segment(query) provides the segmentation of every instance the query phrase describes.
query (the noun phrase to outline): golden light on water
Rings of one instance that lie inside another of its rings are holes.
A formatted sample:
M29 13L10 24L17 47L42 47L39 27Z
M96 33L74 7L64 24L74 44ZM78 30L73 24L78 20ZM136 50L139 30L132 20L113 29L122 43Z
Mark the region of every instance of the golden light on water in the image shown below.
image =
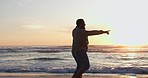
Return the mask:
M135 76L121 76L121 78L138 78Z
M127 47L125 48L127 52L125 52L124 57L127 58L132 59L133 58L137 58L139 55L140 48L134 47Z
M129 76L129 78L138 78L135 76Z
M137 56L137 53L127 53L127 57L134 58Z
M124 60L128 60L128 62L135 62L134 58L138 58L139 56L139 54L137 53L121 53L120 57L119 58Z

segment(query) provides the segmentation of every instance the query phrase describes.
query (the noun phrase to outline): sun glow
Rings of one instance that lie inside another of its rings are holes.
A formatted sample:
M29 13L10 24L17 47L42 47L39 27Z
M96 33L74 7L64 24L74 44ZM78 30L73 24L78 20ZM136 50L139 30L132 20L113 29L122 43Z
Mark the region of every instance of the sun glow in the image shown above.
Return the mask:
M133 37L129 38L131 37L125 36L124 38L121 36L114 36L113 39L114 37L114 41L116 44L128 46L137 46L146 45L145 41L146 42L147 41L143 38L145 37L142 37L143 40L140 41L140 38L138 41L136 37L135 38ZM137 37L138 37L138 36L137 35Z
M110 28L111 32L110 37L112 38L114 42L112 42L118 45L133 46L147 45L148 40L147 33L148 33L147 29L146 25L147 27L147 14L148 10L147 12L145 9L147 5L145 1L135 1L133 4L133 1L127 1L129 2L123 1L119 0L121 1L116 1L118 2L117 4L111 3L110 2L110 7L107 7L112 11L108 11L110 12L108 15L109 23L111 30ZM137 6L137 5L141 5L142 6Z
M84 1L79 1L79 3L75 0L70 1L64 0L41 0L43 1L37 0L14 0L16 1L11 0L3 1L5 0L0 0L0 11L1 9L0 18L0 45L19 44L38 44L42 45L46 44L55 45L71 45L72 41L72 37L71 34L72 30L75 26L75 21L79 18L80 18L84 19L88 28L88 29L101 30L111 30L110 35L105 35L107 34L91 37L89 38L90 42L90 45L114 45L135 46L148 45L148 33L147 29L148 23L147 24L148 17L148 13L147 6L148 0L95 0L91 1L87 0L84 5Z

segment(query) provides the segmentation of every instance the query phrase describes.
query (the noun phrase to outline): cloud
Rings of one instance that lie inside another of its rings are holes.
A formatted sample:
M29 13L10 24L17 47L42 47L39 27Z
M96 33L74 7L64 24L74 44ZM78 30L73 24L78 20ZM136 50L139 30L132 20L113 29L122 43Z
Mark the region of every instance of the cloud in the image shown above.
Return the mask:
M18 0L15 2L19 5L17 6L24 7L26 4L31 3L35 0Z
M22 27L27 28L38 29L43 28L43 26L38 24L25 24L27 25L22 25Z
M57 32L66 33L71 33L73 29L73 27L67 26L68 27L61 28L59 29L61 30L57 29Z
M35 0L19 0L17 1L26 2L33 2Z
M27 1L33 2L35 0L29 0Z
M24 4L20 2L17 2L17 3L19 6L24 7Z

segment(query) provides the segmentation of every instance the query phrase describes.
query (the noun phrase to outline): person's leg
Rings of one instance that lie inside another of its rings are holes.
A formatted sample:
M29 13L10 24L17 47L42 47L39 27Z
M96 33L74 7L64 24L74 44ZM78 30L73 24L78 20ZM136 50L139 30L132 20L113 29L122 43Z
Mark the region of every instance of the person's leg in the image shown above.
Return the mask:
M86 52L82 50L82 51L79 52L77 56L78 56L79 60L82 65L80 69L77 71L77 75L79 76L83 76L82 75L85 71L89 69L90 66L88 57Z
M76 53L76 58L77 62L76 60L78 67L77 65L77 69L73 77L74 78L82 78L82 74L87 70L88 70L88 69L90 65L89 64L89 60L86 52L82 50Z
M74 78L82 78L82 75L80 76L77 75L77 72L82 68L82 64L78 57L76 52L73 52L72 54L77 64L76 70L73 76L71 77Z

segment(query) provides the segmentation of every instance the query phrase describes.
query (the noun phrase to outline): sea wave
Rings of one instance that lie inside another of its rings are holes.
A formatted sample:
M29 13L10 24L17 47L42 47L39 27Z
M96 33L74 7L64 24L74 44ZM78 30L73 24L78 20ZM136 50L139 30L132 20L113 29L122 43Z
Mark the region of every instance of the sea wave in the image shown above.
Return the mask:
M102 68L92 68L85 72L88 73L99 73L114 74L127 74L129 73L132 74L130 73L135 74L148 74L148 68L146 67L128 67L122 68L124 67L113 68L106 67ZM0 68L0 72L38 72L53 73L74 73L75 69L76 68L64 68L60 67L62 68L55 67L47 68L29 67L31 68L25 67L20 66L22 67L18 67L4 68Z
M1 53L12 52L32 52L47 53L51 53L55 52L53 53L60 52L71 52L72 47L70 46L26 46L22 47L0 47L0 51ZM131 52L148 52L148 47L130 47L116 46L89 46L88 52L100 52L109 53L111 52L114 53L112 52L116 53Z
M0 59L0 72L38 72L57 73L73 73L75 70L76 64L73 57L72 58L71 50L71 46L22 46L18 46L14 47L0 47L0 54L1 52ZM147 60L148 60L147 54L148 50L148 47L144 47L138 48L140 47L134 47L130 48L118 46L89 46L88 53L90 61L91 66L87 73L111 73L124 74L128 73L139 74L148 74L148 64ZM128 52L126 53L121 53L123 52ZM136 52L134 53L129 53L131 52Z
M65 60L61 58L49 58L43 57L45 58L39 58L27 59L28 60L37 60L42 61L46 61L59 60Z
M66 52L71 51L71 48L57 47L35 47L31 46L33 47L0 47L0 51L1 53L5 53L12 52L10 53L15 52L33 52L46 53L50 53L55 52L53 53L58 52Z

